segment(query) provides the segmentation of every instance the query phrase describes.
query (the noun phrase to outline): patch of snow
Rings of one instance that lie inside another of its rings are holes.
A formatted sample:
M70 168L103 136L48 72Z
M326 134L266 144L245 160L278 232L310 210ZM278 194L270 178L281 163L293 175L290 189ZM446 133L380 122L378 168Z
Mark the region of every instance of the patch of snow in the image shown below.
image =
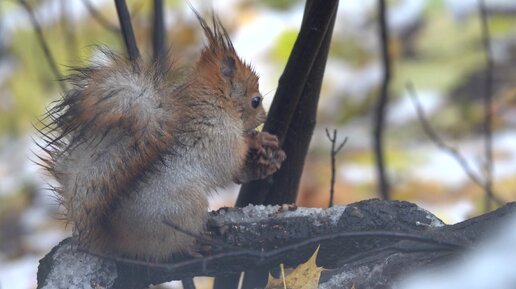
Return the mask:
M360 165L350 163L339 166L338 171L338 177L346 181L354 183L367 183L374 182L376 179L373 166L369 165Z
M465 220L470 217L474 210L474 205L471 200L466 199L462 199L455 202L449 202L440 204L428 203L414 201L418 206L427 210L448 224L454 224Z
M361 267L354 269L351 273L350 271L346 271L342 272L339 274L332 275L332 277L325 282L320 284L319 285L319 289L330 289L339 288L339 285L350 282L350 280L357 279L355 278L360 278L360 276L370 275L371 274L371 270L366 266L361 266Z
M430 224L423 223L417 222L418 225L434 227L441 227L446 225L446 224L442 222L442 221L429 211L425 209L420 206L418 206L418 209L426 213L426 218L431 221Z
M497 233L491 235L491 239L487 242L470 251L467 255L452 263L434 270L429 270L414 274L400 281L396 288L403 289L454 289L458 288L479 289L489 289L496 288L505 289L516 288L516 246L516 216L512 216L512 219L505 224Z
M494 134L493 139L493 146L496 151L501 151L504 157L495 158L494 171L494 176L498 178L503 177L509 177L514 176L514 172L516 172L516 133L512 130L508 130L504 131L499 131Z
M343 214L347 206L336 206L327 209L317 208L297 208L291 211L287 209L284 209L280 206L251 205L241 208L243 215L236 211L232 211L220 210L219 219L227 223L235 223L242 222L243 218L248 222L260 222L274 216L285 218L304 217L310 216L314 217L315 225L319 225L317 220L330 220L334 226Z
M434 145L430 143L426 145L418 145L418 147L412 149L415 155L425 156L425 160L419 165L415 167L411 171L412 176L416 179L429 182L436 182L443 183L452 188L459 188L466 182L470 180L460 165L454 158ZM475 144L466 142L462 142L459 149L462 154L475 174L480 175L479 166L473 160L478 156L477 151L479 150L479 146Z
M102 286L111 286L114 282L117 276L116 266L113 261L103 260L100 258L85 253L77 252L71 253L71 244L67 244L60 247L53 256L54 265L49 273L47 277L47 284L40 288L45 289L65 288L72 289L87 288L85 280L89 280L90 276L103 276L108 277L111 279L97 280L90 280L91 289L98 288ZM83 259L83 262L78 262L77 258ZM107 272L102 274L97 272Z
M14 261L0 260L1 264L0 269L0 289L21 289L36 288L36 277L38 262L41 256L28 255Z
M33 233L23 237L24 247L32 251L48 253L50 249L67 237L69 237L67 233L60 229L47 229L45 230L39 230Z

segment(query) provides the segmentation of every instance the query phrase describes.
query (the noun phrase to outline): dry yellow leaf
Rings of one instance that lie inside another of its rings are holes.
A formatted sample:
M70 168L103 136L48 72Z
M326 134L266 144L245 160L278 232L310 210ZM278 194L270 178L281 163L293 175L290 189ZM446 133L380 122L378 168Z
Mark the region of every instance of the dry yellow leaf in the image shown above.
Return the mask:
M282 277L277 279L269 275L268 285L264 289L284 289L285 284L288 289L317 289L321 273L324 269L321 267L317 267L316 262L317 255L319 250L320 245L314 253L310 259L306 262L300 265L284 277L284 281Z

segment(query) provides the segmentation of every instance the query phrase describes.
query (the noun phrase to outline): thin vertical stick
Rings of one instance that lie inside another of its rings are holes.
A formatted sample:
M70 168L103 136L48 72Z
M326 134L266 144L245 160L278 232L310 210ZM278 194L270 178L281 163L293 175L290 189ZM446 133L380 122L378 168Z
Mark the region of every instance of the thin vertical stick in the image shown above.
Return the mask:
M331 171L330 190L330 194L329 207L333 207L334 203L334 188L335 182L336 162L336 157L347 141L347 136L342 143L336 149L335 146L337 138L337 130L333 130L333 138L330 134L328 129L326 129L326 134L331 143L331 150L330 154L331 160Z
M381 50L384 76L381 88L381 92L379 98L378 103L373 116L373 148L375 157L378 179L378 189L381 197L387 201L390 197L390 187L386 171L383 143L383 135L385 128L385 120L386 108L388 101L388 95L391 73L389 54L389 36L387 24L386 5L385 0L379 0L379 34L381 42Z
M166 37L164 21L164 15L163 0L154 0L153 19L153 29L152 33L153 37L153 57L158 67L162 72L166 66L165 61L165 50Z
M134 61L139 58L140 54L136 44L135 36L133 31L130 17L125 0L115 0L115 4L121 28L124 41L128 54L129 60Z
M183 288L184 289L196 289L195 284L193 278L185 278L181 280Z
M486 68L485 75L486 79L485 83L484 100L484 126L485 160L484 168L485 180L485 202L484 206L485 211L490 211L492 208L492 201L494 196L493 189L493 158L492 123L492 97L493 75L493 70L494 66L492 58L490 40L490 35L488 23L488 17L485 5L484 0L478 0L479 12L482 28L482 40L484 47L486 62Z
M284 264L282 263L281 262L280 267L283 283L283 285L284 289L287 289L287 287L285 273Z

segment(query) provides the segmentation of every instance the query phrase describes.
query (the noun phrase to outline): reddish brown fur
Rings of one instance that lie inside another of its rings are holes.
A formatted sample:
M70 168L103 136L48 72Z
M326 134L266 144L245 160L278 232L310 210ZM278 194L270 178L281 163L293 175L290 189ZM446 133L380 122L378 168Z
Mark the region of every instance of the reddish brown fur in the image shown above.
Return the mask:
M284 158L275 138L270 135L251 133L265 118L264 107L251 105L253 99L260 98L257 75L250 66L240 60L233 47L227 33L214 16L211 27L197 14L208 42L193 70L183 83L168 79L169 75L160 75L157 68L140 60L130 63L106 51L110 63L96 64L80 69L70 78L75 87L48 113L55 129L47 135L48 144L45 148L51 157L45 164L61 185L57 190L67 211L67 219L74 224L74 235L83 246L121 255L153 260L165 259L171 254L193 250L193 239L165 226L161 219L181 222L181 226L198 234L202 232L206 218L207 204L206 193L231 180L245 181L263 177L276 171ZM250 148L259 151L262 147L266 148L253 154L264 158L280 155L270 164L262 159L260 171L244 168Z

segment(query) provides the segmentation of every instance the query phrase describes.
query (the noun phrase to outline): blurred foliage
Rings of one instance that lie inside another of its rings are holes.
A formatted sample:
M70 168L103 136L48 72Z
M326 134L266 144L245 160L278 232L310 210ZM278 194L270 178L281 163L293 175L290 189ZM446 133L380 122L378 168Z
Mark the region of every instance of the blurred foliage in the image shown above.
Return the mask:
M59 98L61 93L57 78L52 72L32 26L28 25L15 31L9 41L9 51L15 59L8 81L2 85L1 89L8 92L9 101L4 104L0 105L0 134L22 135L31 130L33 124L40 126L35 119L41 118L50 102ZM71 20L61 16L57 21L53 21L49 24L41 24L44 36L60 72L64 77L68 74L71 67L82 65L90 59L98 46L109 47L122 53L121 36L113 33L101 25L92 17ZM152 1L128 0L136 36L144 57L151 57L151 37L149 30L152 25L149 18L152 14ZM184 46L193 46L198 40L196 34L197 30L190 23L180 20L178 25L169 31L168 39L174 39L174 49L180 49ZM105 5L97 11L114 26L119 26L114 5ZM173 9L184 6L185 2L178 0L164 1L168 8ZM16 2L7 4L1 3L0 11L6 12L20 7ZM41 0L32 0L27 2L37 11L38 6L46 2ZM202 10L206 7L197 7Z
M387 151L386 158L386 162L391 166L393 170L408 170L417 165L422 164L425 160L425 156L417 155L412 152L408 151L404 148L392 148ZM353 154L346 157L346 160L354 164L366 166L373 163L373 155L371 151L367 150L363 150L361 151L355 151Z
M500 36L504 36L508 33L513 33L515 32L516 22L516 18L512 15L494 15L489 18L489 25L490 31L492 36L496 37Z
M368 64L374 60L374 56L369 52L355 39L347 39L337 38L332 41L330 52L330 57L334 57L338 59L344 59L351 65L355 67L362 67Z
M6 109L0 116L0 131L16 134L24 133L30 129L32 123L44 113L44 107L49 103L49 99L57 99L61 92L58 83L59 79L53 74L32 28L32 27L15 31L10 40L10 51L16 59L7 87L13 99L12 106ZM59 70L62 75L67 75L70 66L78 65L90 57L94 50L93 45L105 45L113 47L118 46L118 36L108 33L93 20L87 18L82 21L74 23L70 29L76 29L75 34L80 36L73 39L67 39L63 30L66 25L72 25L68 22L58 22L44 27L44 36L54 57ZM79 47L78 51L71 51L71 49ZM78 41L73 47L71 41Z
M415 57L403 57L403 39L393 37L390 43L393 53L393 74L392 93L394 97L404 91L407 80L411 81L420 89L429 89L449 91L460 83L468 72L481 68L485 64L484 55L480 45L480 25L478 17L468 17L460 23L453 20L450 13L443 13L443 5L441 1L430 1L426 8L422 27L415 37ZM29 130L35 117L42 115L44 105L48 104L49 98L56 99L60 91L35 37L31 27L19 30L12 36L10 49L17 60L10 80L6 88L13 100L0 116L0 131L18 134ZM61 72L65 76L69 65L77 65L90 57L95 44L119 47L120 43L118 36L105 30L94 20L88 17L78 21L70 22L59 21L44 28L44 33ZM363 67L375 60L375 56L353 37L334 37L330 56L340 59L357 68ZM270 52L271 60L280 63L285 63L297 36L297 29L286 29L277 38ZM357 102L344 96L341 105L346 112L332 117L340 123L344 123L356 116L364 113L375 98L376 90L371 90L371 96ZM148 18L152 9L152 1L128 0L136 30L149 29L150 25ZM502 35L515 31L516 18L503 16L491 16L490 25L493 35ZM191 26L183 25L182 29L176 29L171 36L183 42L195 42L192 38L194 30ZM285 0L283 1L260 1L261 5L280 10L289 9L300 0ZM437 125L447 125L456 121L457 108L449 108L450 112L440 116ZM78 51L71 52L71 39L67 39L64 26L68 26L76 36L74 46ZM141 31L137 35L139 43L148 43L143 51L149 51L149 33ZM99 11L116 26L116 15L112 8ZM478 113L467 113L460 117L468 116L465 122L472 122L480 116ZM184 4L177 0L165 2L171 7L177 7ZM462 112L480 110L468 106L460 107ZM11 3L1 8L10 9L16 6ZM463 132L464 128L459 125L457 130ZM32 5L42 1L31 0Z
M271 51L271 57L278 62L285 63L288 58L296 40L298 31L293 29L289 29L282 32L277 39Z
M301 0L262 0L261 3L262 4L269 7L273 9L284 10L286 10L290 8L294 5L301 2Z
M426 16L430 20L425 21L422 29L417 36L416 49L417 57L395 61L395 66L393 87L394 91L400 91L405 89L406 81L410 80L420 89L434 89L447 91L459 83L467 72L485 65L484 53L480 46L480 25L477 18L470 17L458 26L451 18L451 14L430 10Z

